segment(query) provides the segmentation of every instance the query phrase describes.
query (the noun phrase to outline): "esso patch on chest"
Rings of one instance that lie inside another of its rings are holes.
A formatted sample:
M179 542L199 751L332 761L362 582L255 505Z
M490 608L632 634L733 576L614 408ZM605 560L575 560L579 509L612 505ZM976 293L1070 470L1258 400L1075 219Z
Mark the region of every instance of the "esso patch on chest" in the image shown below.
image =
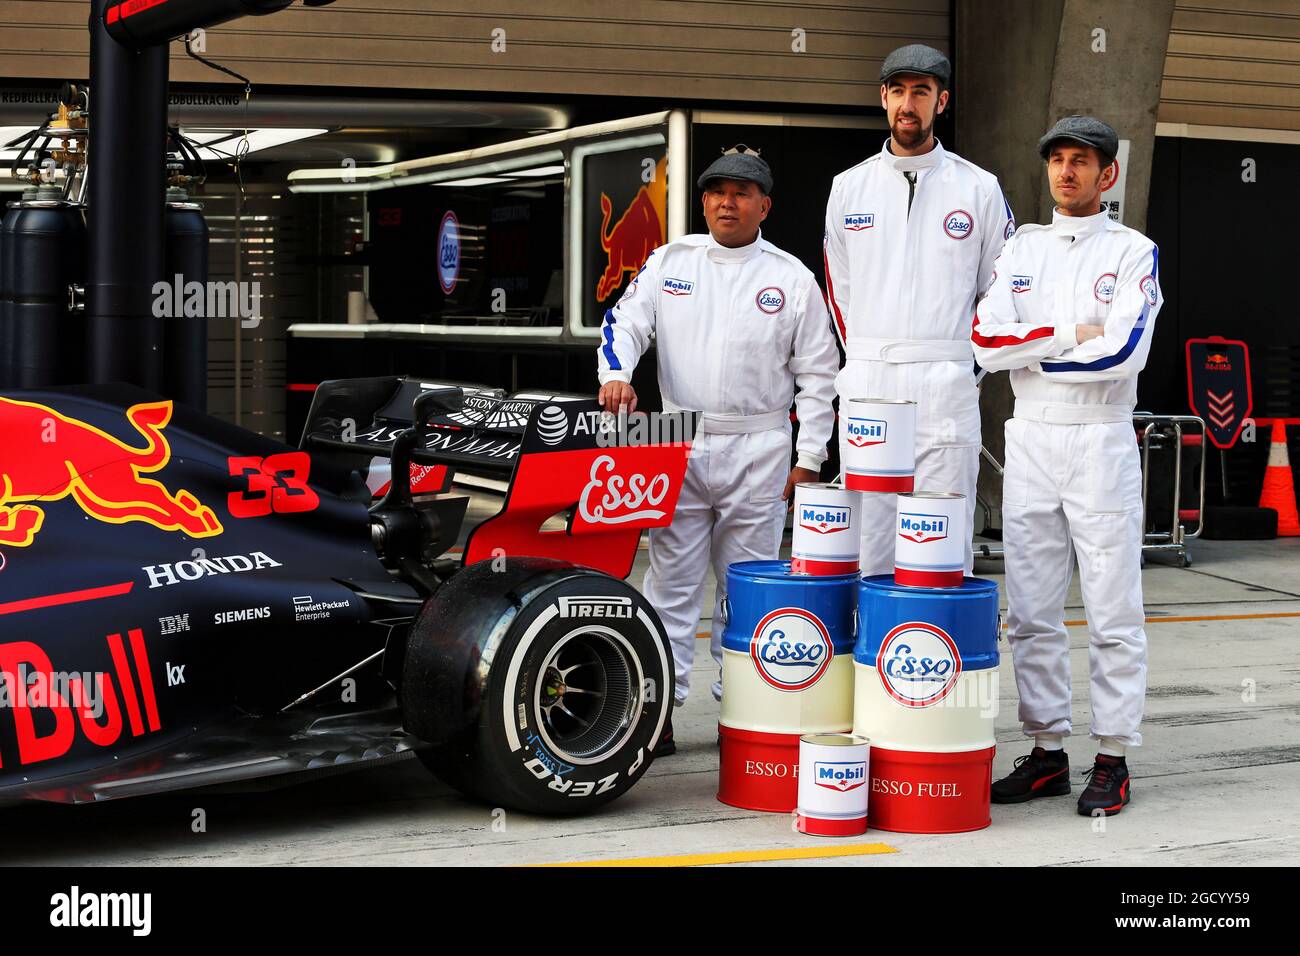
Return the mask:
M950 212L945 216L943 226L945 233L955 240L964 240L973 232L973 219L969 213L961 209Z
M1103 303L1110 303L1114 295L1117 277L1114 273L1107 273L1098 277L1094 285L1094 295L1097 300Z
M755 300L758 308L766 314L773 315L781 311L785 303L785 293L778 287L767 287L758 292Z

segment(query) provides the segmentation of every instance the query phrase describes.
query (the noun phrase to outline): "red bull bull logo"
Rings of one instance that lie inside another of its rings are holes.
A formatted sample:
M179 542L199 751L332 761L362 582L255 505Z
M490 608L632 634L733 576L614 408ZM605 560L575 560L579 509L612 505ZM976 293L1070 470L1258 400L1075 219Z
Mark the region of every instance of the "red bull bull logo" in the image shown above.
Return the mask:
M601 192L600 201L602 216L600 242L607 259L607 264L597 284L596 297L598 302L603 302L622 285L625 275L636 275L652 252L666 241L666 158L659 160L652 182L640 187L630 204L611 228L612 202L607 194Z
M172 416L172 401L135 404L125 415L144 440L144 447L133 447L101 430L41 404L0 398L0 446L6 450L0 468L0 544L24 548L32 543L44 522L43 504L71 496L89 518L115 524L139 520L165 531L180 531L196 538L215 536L224 530L215 513L183 488L173 494L158 481L142 476L162 470L171 459L171 450L163 431Z

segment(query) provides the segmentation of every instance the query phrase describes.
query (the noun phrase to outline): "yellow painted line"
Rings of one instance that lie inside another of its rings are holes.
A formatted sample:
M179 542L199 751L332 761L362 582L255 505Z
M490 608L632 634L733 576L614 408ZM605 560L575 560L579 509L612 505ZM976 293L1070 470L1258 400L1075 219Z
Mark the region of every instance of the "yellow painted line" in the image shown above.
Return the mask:
M1146 623L1172 623L1271 619L1294 618L1300 618L1300 612L1274 612L1272 613L1240 614L1189 616L1155 616L1145 618ZM1068 620L1064 622L1065 626L1070 627L1086 626L1088 621L1084 620ZM696 633L697 640L712 636L710 632L705 631ZM1004 631L1008 626L1005 622L1001 625Z
M530 865L534 867L684 867L810 859L819 859L897 853L897 849L886 844L873 843L849 845L688 854L592 861L580 861Z

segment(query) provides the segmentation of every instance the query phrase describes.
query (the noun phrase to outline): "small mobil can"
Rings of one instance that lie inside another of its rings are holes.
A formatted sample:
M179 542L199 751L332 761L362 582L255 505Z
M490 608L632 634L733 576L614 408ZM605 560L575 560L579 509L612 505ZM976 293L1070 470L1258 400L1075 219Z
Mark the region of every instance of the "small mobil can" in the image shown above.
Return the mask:
M967 498L959 493L910 492L897 495L897 516L895 546L895 583L905 586L922 587L960 587L963 582L966 555L970 534L967 524Z
M846 489L863 492L907 492L914 488L916 403L905 400L861 398L848 400L841 412L841 459Z
M855 573L859 567L860 541L860 494L837 485L824 483L801 483L796 486L793 526L791 571L795 574L824 575Z
M869 739L849 734L811 734L800 737L799 753L800 765L796 827L802 833L824 836L851 836L865 833L868 824L869 772Z

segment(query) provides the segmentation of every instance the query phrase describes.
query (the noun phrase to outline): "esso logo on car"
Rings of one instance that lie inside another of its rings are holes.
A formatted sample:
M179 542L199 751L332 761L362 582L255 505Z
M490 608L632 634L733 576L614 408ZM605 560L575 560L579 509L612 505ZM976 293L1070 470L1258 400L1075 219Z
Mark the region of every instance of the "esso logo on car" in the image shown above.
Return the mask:
M444 294L450 294L454 291L459 274L461 253L459 221L454 212L449 210L444 215L440 224L437 242L438 259L437 268L440 287Z
M849 417L846 427L848 443L859 448L886 443L887 422L881 420L876 420L858 417Z
M768 287L761 290L756 297L756 303L759 309L765 313L771 315L779 313L785 304L785 293L778 287Z
M1094 294L1098 301L1105 303L1110 303L1114 296L1117 279L1116 275L1112 273L1107 273L1099 276L1094 285Z
M617 525L637 521L662 519L667 512L658 507L667 496L671 487L671 480L665 472L652 477L639 473L624 475L617 473L614 457L602 454L593 461L589 475L589 480L579 498L578 511L580 518L592 524Z
M876 667L883 688L895 701L908 707L921 708L935 704L947 697L954 687L962 669L961 657L955 642L943 629L925 622L908 622L896 626L884 637L877 656Z
M944 220L944 230L948 236L956 240L962 240L968 237L973 230L973 220L970 214L963 210L954 210L947 215Z
M815 685L825 673L835 653L827 628L818 617L805 609L788 607L771 611L756 626L750 641L750 655L759 677L770 686L783 691L802 691Z

